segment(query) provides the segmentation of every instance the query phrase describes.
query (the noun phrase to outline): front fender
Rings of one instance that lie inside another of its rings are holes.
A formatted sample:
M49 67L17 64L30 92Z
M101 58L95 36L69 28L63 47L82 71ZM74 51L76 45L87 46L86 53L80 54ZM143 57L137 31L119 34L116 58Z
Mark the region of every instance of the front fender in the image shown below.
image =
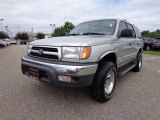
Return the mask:
M115 54L115 52L113 51L108 51L106 52L105 52L99 57L98 61L102 60L105 56L112 53Z

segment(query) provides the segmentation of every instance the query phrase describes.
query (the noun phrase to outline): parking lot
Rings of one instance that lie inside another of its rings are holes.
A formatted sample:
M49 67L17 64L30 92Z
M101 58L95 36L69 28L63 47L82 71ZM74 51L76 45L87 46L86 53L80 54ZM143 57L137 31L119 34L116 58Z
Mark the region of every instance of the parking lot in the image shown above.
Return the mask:
M71 119L76 120L81 119L86 120L90 119L95 120L99 119L110 120L158 120L160 117L160 61L160 57L148 55L143 55L143 66L141 72L138 73L132 72L127 73L126 75L118 79L116 89L113 98L106 103L101 104L91 99L89 95L88 89L65 88L57 87L59 88L31 79L26 76L22 75L20 63L21 63L21 57L26 54L26 46L20 45L14 45L4 48L0 48L0 119L5 120L23 120L56 120L60 119L65 120Z

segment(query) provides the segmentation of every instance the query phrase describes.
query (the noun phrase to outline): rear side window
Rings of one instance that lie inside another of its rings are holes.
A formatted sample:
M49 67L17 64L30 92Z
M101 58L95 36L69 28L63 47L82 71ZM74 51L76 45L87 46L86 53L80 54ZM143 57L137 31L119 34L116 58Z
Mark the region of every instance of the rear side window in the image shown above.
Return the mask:
M149 39L146 41L150 42L154 41L154 39Z
M121 21L119 25L119 29L118 33L119 37L120 35L122 31L122 30L127 29L126 23Z
M134 26L136 30L138 37L139 38L141 39L142 37L140 30L135 26Z
M132 30L132 34L133 32L132 37L135 38L136 36L135 31L132 25L131 25L127 23L127 28Z

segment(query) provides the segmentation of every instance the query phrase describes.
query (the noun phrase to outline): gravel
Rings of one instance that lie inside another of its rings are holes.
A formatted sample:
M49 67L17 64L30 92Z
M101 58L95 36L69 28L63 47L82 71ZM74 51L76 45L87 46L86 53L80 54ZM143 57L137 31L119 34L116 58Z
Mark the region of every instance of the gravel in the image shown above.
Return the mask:
M22 75L21 70L21 57L26 54L26 46L22 45L14 45L4 48L0 48L0 119L3 120L45 120L43 119L50 120L88 120L88 119L97 120L98 119L103 120L159 120L160 116L160 77L160 73L157 71L160 71L160 57L156 57L149 55L144 55L143 66L140 73L130 72L118 79L115 91L113 96L111 100L106 103L99 103L94 100L90 98L88 89L77 88L71 88L55 87L51 85L34 80L26 76Z

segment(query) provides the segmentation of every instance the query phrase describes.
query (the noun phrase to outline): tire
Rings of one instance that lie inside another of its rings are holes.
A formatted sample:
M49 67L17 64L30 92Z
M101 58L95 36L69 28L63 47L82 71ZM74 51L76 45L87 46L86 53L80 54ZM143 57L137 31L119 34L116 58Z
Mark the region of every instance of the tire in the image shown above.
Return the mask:
M115 86L116 85L117 73L115 65L111 62L108 61L106 62L102 65L100 65L95 75L94 81L91 87L90 88L90 94L92 98L98 101L103 103L110 99L112 97ZM112 85L110 84L107 88L107 84L111 83L112 81Z
M136 65L133 69L134 72L139 72L141 70L142 64L142 52L139 52L137 56L136 60L135 64L136 62Z
M146 47L146 51L149 51L151 48L148 44Z

